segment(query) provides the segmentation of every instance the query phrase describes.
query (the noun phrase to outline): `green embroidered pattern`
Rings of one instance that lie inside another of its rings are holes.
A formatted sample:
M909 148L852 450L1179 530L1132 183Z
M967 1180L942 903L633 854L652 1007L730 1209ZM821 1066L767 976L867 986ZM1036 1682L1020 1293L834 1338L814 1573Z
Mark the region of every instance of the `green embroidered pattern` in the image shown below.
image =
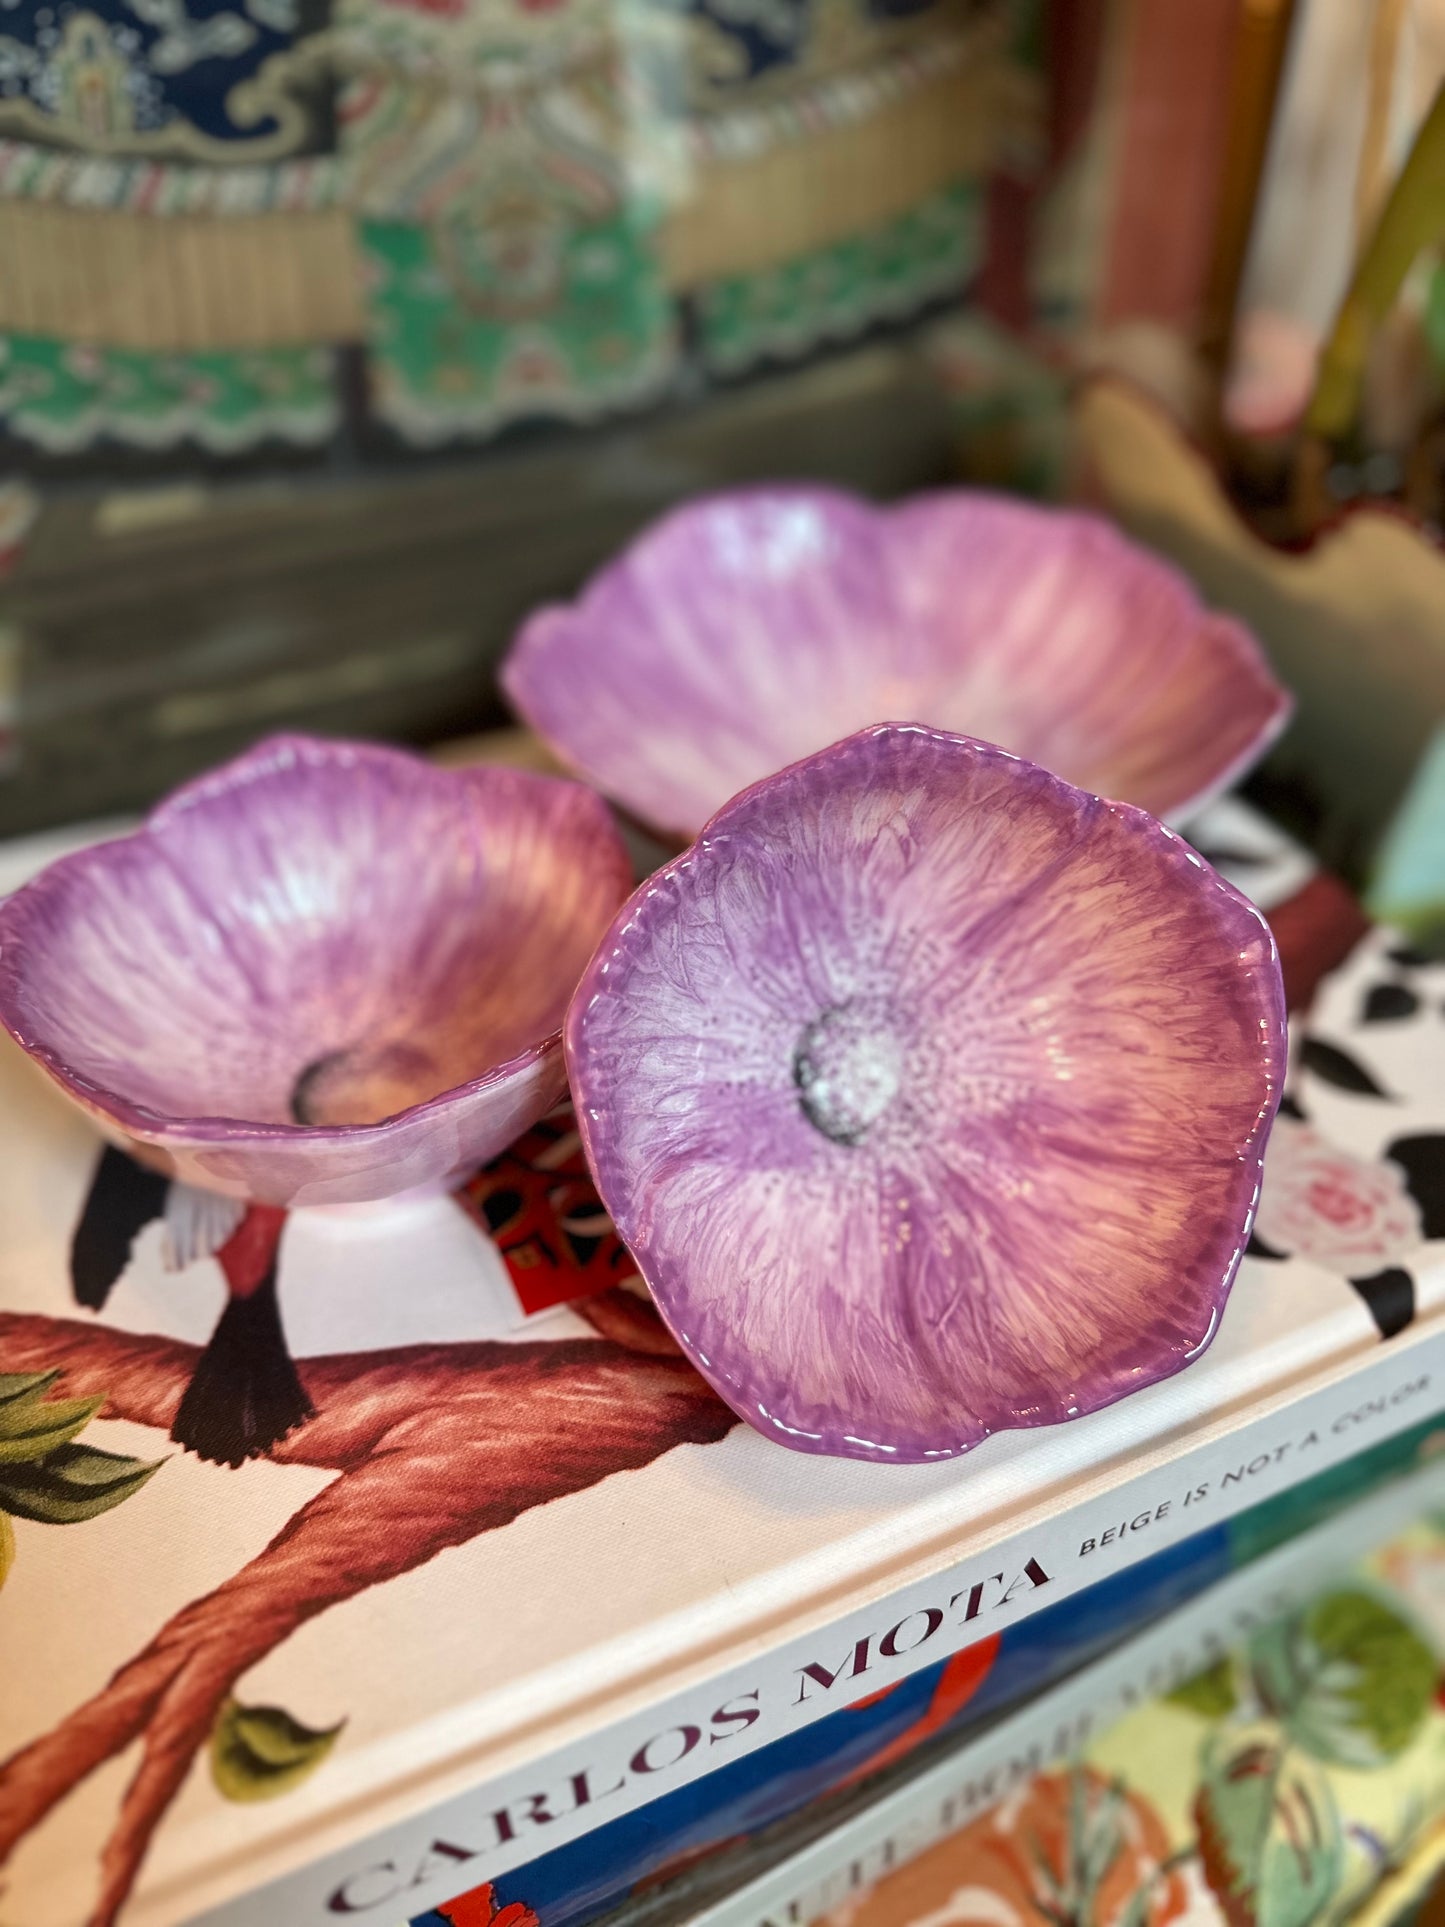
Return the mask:
M979 265L981 240L980 193L973 181L951 185L884 226L769 270L722 280L698 295L703 360L711 373L737 375L763 360L796 358L827 342L847 340L880 321L905 319L930 300L961 290Z
M41 337L0 334L0 416L15 437L55 453L70 453L108 436L144 448L166 448L189 439L217 453L234 453L273 438L301 446L322 443L336 431L340 416L330 349L310 346L168 354L69 343Z
M579 421L657 396L673 378L679 354L673 306L659 276L650 222L641 222L634 210L584 227L557 222L511 237L490 228L461 224L433 230L401 222L363 221L359 237L369 273L369 359L374 413L407 440L420 446L493 432L510 421L543 415ZM530 311L516 300L518 288L533 292Z

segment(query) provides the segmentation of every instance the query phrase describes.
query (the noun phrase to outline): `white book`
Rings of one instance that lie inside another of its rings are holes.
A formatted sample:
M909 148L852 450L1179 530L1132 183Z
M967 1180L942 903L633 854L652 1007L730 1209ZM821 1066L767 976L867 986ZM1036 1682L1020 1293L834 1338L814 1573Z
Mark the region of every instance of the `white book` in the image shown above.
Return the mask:
M1408 1139L1413 1186L1429 1189L1420 1147L1445 1134L1445 972L1398 959L1377 934L1328 985L1309 1022L1316 1044L1292 1085L1313 1129L1347 1156L1334 1194L1296 1199L1290 1224L1325 1254L1246 1258L1213 1346L1180 1375L1070 1425L1001 1435L947 1465L893 1467L799 1456L731 1421L679 1359L655 1356L628 1326L627 1292L538 1310L535 1239L504 1262L475 1215L447 1197L361 1211L293 1213L280 1244L279 1299L286 1335L319 1415L270 1456L232 1469L178 1451L165 1436L178 1395L226 1297L213 1257L167 1268L184 1215L172 1200L144 1227L99 1312L75 1305L70 1244L93 1187L98 1147L90 1129L13 1050L0 1055L0 1373L65 1372L53 1395L110 1395L79 1442L161 1467L113 1511L63 1528L17 1518L14 1563L1 1596L0 1835L16 1836L0 1916L18 1927L80 1927L108 1890L126 1927L325 1927L414 1916L1344 1460L1445 1409L1445 1245L1387 1153ZM1247 879L1268 910L1271 874L1300 860L1254 822L1264 854ZM575 1253L554 1269L563 1297L597 1282ZM1409 1014L1361 1020L1381 984ZM22 873L28 853L12 849L0 888Z

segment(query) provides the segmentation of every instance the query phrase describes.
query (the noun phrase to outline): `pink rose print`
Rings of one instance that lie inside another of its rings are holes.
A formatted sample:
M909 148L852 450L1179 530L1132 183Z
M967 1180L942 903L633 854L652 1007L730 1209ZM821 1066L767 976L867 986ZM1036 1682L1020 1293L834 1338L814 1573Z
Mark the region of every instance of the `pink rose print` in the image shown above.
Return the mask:
M1366 1161L1328 1142L1307 1124L1282 1115L1277 1121L1266 1155L1262 1193L1255 1226L1256 1237L1276 1252L1300 1256L1348 1279L1398 1263L1422 1244L1426 1235L1419 1207L1406 1187L1405 1174L1396 1163Z

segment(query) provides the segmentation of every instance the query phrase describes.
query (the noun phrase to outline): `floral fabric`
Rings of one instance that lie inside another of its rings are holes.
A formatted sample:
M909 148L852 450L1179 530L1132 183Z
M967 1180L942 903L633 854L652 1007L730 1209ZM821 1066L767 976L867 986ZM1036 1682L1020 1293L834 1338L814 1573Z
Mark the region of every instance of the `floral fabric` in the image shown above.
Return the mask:
M117 442L154 450L190 443L230 457L267 445L324 448L352 429L420 449L492 436L519 422L588 422L847 338L964 291L979 267L979 186L1005 153L1013 169L1039 163L1040 51L1026 30L1034 0L637 0L0 0L0 251L13 265L0 292L0 436L63 458ZM861 169L871 200L829 183L859 138L874 142L882 164Z

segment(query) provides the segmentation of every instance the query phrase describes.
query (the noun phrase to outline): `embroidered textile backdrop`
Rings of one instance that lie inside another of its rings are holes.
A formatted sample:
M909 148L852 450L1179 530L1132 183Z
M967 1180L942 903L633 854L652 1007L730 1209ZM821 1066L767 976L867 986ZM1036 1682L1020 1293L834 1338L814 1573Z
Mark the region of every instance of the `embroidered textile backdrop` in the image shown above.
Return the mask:
M998 167L1027 172L1041 151L1038 0L0 0L0 425L13 443L63 455L117 440L159 450L191 441L221 455L265 445L324 446L346 426L375 426L412 447L485 436L519 419L587 420L679 391L688 368L723 377L801 356L965 290L979 265L981 184ZM365 381L344 378L358 351Z

